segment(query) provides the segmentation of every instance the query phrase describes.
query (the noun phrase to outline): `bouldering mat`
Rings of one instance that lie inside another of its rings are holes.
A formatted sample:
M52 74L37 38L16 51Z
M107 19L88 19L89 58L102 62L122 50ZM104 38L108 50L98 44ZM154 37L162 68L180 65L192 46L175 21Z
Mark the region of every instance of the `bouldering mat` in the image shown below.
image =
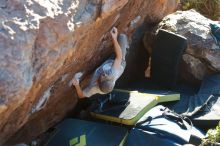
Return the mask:
M220 27L216 24L210 24L211 31L213 35L214 35L218 42L220 42Z
M115 89L113 92L106 95L102 95L99 97L99 101L100 100L98 104L95 108L91 109L91 115L95 118L101 119L104 120L123 124L128 125L134 125L146 112L159 103L164 102L180 100L180 94L176 93L160 95L161 94L151 94L143 93L135 91L131 91L118 89Z
M193 125L188 118L182 116L177 114L166 107L162 106L163 105L158 105L146 113L136 124L134 128L132 128L130 132L126 141L125 146L174 146L181 145L189 143L196 145L200 145L201 141L205 136L203 132L195 127Z
M206 76L203 80L201 85L198 91L194 92L190 92L184 89L181 93L181 100L169 106L170 108L178 113L189 117L195 125L201 128L205 129L214 127L217 124L220 119L220 74L218 74L214 75ZM183 88L179 86L179 90L183 89Z
M178 80L179 76L179 66L182 56L183 53L187 47L187 40L186 38L182 36L168 31L163 29L160 29L157 34L155 44L153 48L151 60L151 77L153 81L157 83L161 86L166 88L170 88L174 86Z
M55 129L54 134L50 139L47 145L45 146L122 146L126 138L127 134L127 129L122 127L119 127L111 125L107 125L102 123L86 121L82 120L74 119L67 119L62 122L56 126L56 131Z

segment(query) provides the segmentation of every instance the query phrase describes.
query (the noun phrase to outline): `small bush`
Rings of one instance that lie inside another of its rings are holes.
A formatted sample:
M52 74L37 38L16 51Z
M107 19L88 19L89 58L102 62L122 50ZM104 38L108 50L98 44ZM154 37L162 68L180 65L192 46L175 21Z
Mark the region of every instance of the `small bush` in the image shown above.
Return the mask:
M220 141L220 121L219 123L215 129L212 129L208 130L207 134L207 138L205 140L204 138L203 145L204 146L209 145L209 143L219 143Z
M211 19L216 20L220 20L220 0L181 0L181 6L182 10L194 9L196 10L205 16Z

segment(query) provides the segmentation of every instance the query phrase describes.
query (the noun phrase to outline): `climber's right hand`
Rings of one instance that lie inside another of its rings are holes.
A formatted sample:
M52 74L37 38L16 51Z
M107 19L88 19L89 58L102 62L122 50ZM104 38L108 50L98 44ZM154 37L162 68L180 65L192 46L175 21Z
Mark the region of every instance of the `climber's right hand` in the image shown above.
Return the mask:
M79 85L79 80L75 78L74 78L72 82L73 85L75 86Z
M113 27L110 32L113 39L117 40L118 32L117 28L115 27Z

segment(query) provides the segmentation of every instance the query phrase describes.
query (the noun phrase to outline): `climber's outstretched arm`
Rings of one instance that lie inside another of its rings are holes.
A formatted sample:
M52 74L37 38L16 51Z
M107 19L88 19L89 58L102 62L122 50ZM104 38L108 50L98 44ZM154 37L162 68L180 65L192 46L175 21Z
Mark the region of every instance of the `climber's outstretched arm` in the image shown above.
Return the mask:
M118 35L118 31L116 27L113 27L110 33L111 33L112 38L114 46L114 49L116 56L113 64L113 68L116 69L120 68L122 60L122 51L117 39Z
M76 79L73 80L73 85L75 86L76 90L77 93L80 98L86 97L85 96L79 84L79 81Z

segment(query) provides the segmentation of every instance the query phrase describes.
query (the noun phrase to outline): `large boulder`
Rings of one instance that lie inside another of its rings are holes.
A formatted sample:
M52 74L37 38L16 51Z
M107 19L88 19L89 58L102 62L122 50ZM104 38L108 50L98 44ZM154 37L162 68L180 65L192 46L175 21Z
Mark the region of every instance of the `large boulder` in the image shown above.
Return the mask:
M183 11L178 11L165 17L159 25L158 28L162 28L176 33L182 35L186 37L188 41L188 46L183 56L183 61L184 65L181 67L183 67L182 72L184 79L188 80L189 81L193 79L196 80L202 80L204 76L210 74L220 72L220 49L218 45L218 43L214 37L211 32L210 23L213 23L218 24L218 22L213 21L203 16L194 10L192 9L193 10ZM194 78L189 78L189 77L193 77Z
M159 29L165 29L172 32L182 35L186 37L188 41L188 46L182 57L181 70L181 77L186 81L193 83L199 83L203 78L206 75L220 72L220 49L218 43L211 33L211 29L209 25L211 23L218 24L220 22L213 21L203 16L194 10L185 11L176 11L176 12L166 16L155 28L150 31L146 32L143 42L150 55L152 52L152 47L155 42L155 36ZM149 67L148 70L149 72Z
M77 98L73 89L67 84L75 72L82 71L87 75L108 56L113 51L111 47L112 45L110 37L106 34L113 26L117 26L120 32L127 33L130 38L133 33L144 20L150 23L159 21L166 15L176 10L177 0L84 0L56 0L52 1L32 0L1 0L0 3L0 93L0 145L5 145L6 140L11 143L27 141L45 131L66 116L74 107L77 102Z

